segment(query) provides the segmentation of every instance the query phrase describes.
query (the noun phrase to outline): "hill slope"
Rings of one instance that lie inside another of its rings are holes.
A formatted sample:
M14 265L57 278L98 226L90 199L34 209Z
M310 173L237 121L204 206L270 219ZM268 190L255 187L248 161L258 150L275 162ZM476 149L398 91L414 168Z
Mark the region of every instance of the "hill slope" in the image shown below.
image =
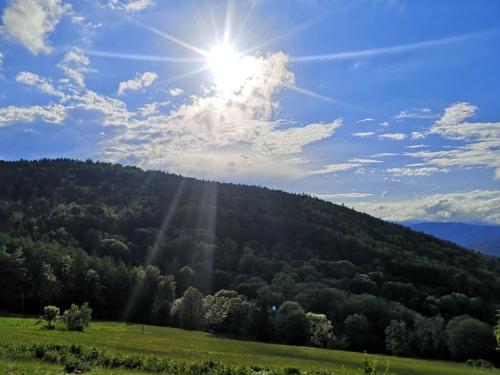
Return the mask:
M42 306L51 303L64 307L72 303L90 302L96 317L175 325L169 313L175 296L180 297L190 285L207 294L223 289L235 290L250 302L245 303L248 318L243 325L238 318L224 329L232 334L264 340L285 340L273 331L271 305L279 306L286 300L296 301L307 311L325 314L333 323L341 346L356 350L385 351L385 330L392 320L404 321L415 332L431 325L434 333L443 331L446 321L456 316L467 314L491 324L495 321L495 308L500 302L500 259L485 256L395 224L391 224L347 208L304 195L296 195L258 187L201 181L169 174L110 164L64 160L43 160L39 161L0 162L0 302L0 309L40 314ZM417 339L410 349L417 355L447 356L437 342L431 349L422 348Z
M430 234L442 239L456 243L467 248L474 249L489 255L500 257L500 226L496 225L484 225L464 223L444 222L423 222L419 223L406 223L406 225L415 230Z

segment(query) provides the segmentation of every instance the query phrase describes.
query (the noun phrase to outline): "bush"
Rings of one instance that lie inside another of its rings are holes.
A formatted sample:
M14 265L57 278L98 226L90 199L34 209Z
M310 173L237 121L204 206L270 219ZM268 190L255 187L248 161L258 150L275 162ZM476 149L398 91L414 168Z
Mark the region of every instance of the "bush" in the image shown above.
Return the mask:
M152 373L163 373L171 375L302 375L334 375L331 371L323 370L302 370L291 367L276 369L263 368L255 366L249 367L222 363L209 360L192 361L171 359L164 356L114 352L104 349L74 345L42 344L8 344L0 343L0 358L19 359L27 360L35 358L44 361L63 365L65 373L77 373L90 371L91 366L107 368L121 368L134 369ZM362 367L358 371L350 372L344 368L342 375L379 375L376 358L371 362L365 357ZM386 365L383 375L388 375L388 369Z
M481 359L474 360L470 359L466 361L466 365L467 365L474 368L489 369L493 369L494 367L491 362Z
M83 331L89 324L91 320L92 309L89 307L88 303L84 303L80 308L76 304L72 304L69 310L64 311L63 319L67 326L68 330L73 331Z

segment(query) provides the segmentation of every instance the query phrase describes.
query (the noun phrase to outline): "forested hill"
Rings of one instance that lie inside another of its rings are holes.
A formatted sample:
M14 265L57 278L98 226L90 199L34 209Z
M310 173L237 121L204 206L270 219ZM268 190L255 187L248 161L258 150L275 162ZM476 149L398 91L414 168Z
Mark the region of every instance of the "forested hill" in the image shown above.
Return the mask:
M338 335L347 337L346 345L353 349L385 350L384 331L392 319L405 321L412 328L417 319L449 319L464 313L489 323L495 321L495 309L500 302L500 259L482 255L395 224L391 224L353 210L304 195L296 195L259 187L201 181L160 172L103 163L64 160L0 162L0 309L20 312L39 313L42 305L50 303L66 306L72 302L89 302L98 317L171 324L170 306L175 296L180 297L190 285L207 295L222 289L235 290L256 306L279 306L284 300L296 301L307 311L323 313L332 321ZM346 331L354 318L367 332L361 344ZM260 326L251 331L265 339L271 339L270 333L261 333Z

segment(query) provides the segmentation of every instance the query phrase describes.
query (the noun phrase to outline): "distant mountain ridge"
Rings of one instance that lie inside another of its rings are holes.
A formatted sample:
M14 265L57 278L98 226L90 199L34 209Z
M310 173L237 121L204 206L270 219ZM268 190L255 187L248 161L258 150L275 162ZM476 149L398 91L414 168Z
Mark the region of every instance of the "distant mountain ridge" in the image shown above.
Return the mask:
M500 225L478 224L454 222L405 222L403 224L415 230L423 232L434 236L438 238L453 242L461 246L482 252L489 255L500 257Z

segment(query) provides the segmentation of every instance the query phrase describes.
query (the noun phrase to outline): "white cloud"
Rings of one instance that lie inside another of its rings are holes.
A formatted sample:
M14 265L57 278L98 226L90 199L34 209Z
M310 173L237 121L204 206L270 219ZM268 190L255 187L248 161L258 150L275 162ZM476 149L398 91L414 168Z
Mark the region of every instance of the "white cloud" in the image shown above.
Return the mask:
M65 76L75 83L79 89L83 89L85 87L84 74L89 71L88 67L90 63L88 58L81 50L77 48L73 48L71 51L67 52L58 66L63 72Z
M431 109L427 108L414 108L416 109L408 110L404 110L402 111L397 115L393 117L398 120L411 119L434 119L438 116L436 114L432 113Z
M173 88L168 91L171 96L175 97L180 95L183 94L184 91L180 88Z
M500 224L500 191L496 190L472 190L474 191L431 195L401 201L365 203L353 204L356 209L387 220L397 221L412 220L455 221L482 221Z
M121 120L127 124L117 137L104 144L103 158L114 161L131 161L144 167L168 169L175 172L191 175L230 178L237 176L249 177L294 178L306 175L306 164L310 162L304 155L304 147L312 143L331 136L341 124L341 119L326 123L315 123L299 126L287 121L273 119L279 104L275 99L277 93L284 88L294 85L294 76L287 68L288 56L279 52L271 55L250 56L256 72L249 75L236 92L226 93L211 91L203 96L192 96L188 101L166 114L160 114L151 107L142 108L151 115L134 114L118 108L113 112L122 115Z
M382 161L371 159L353 158L344 163L333 163L325 165L321 168L316 170L313 170L308 173L311 175L320 175L324 174L340 172L362 167L366 165L382 163Z
M144 117L149 117L153 115L157 115L161 107L169 106L168 105L172 102L168 101L163 101L165 102L157 102L149 103L144 105L138 109L139 114Z
M374 135L376 133L372 132L354 132L356 133L352 133L352 136L360 138L366 138Z
M2 68L4 57L3 53L0 51L0 70L1 72Z
M367 198L373 196L373 194L368 193L354 192L350 192L352 193L348 193L326 194L313 194L311 195L321 199L331 201L337 201L340 199L354 199Z
M436 173L448 173L449 169L445 168L429 167L413 168L404 167L400 168L390 168L386 170L388 172L392 174L396 177L407 176L429 176Z
M104 117L99 121L101 125L111 126L122 126L126 127L133 126L134 122L132 120L133 113L129 112L126 107L125 103L119 100L102 95L91 90L87 90L83 93L77 93L71 98L72 100L71 109L77 109L100 113Z
M143 73L137 73L133 79L125 81L119 83L119 86L117 91L118 95L124 95L125 91L129 90L130 91L134 91L143 89L153 84L156 79L158 78L158 74L154 72L145 72Z
M63 4L62 0L13 0L5 9L2 16L3 28L8 36L24 45L32 54L45 53L49 53L51 48L46 39L48 34L54 30L62 17L71 10L71 6L67 4Z
M374 159L360 158L353 158L348 161L352 163L369 164L375 164L382 163L382 161Z
M388 121L384 121L384 122L379 123L379 125L386 128L389 127L389 123Z
M153 0L110 0L107 2L107 6L112 9L119 10L123 10L127 12L134 12L141 11L155 4Z
M372 122L376 120L373 118L364 118L362 119L361 119L355 122L359 123Z
M445 138L455 140L467 140L476 139L483 140L500 139L500 122L492 123L475 123L465 122L465 120L473 116L478 108L475 106L465 102L461 102L452 105L446 109L442 117L434 123L429 132L431 134L437 134Z
M62 123L70 111L74 121L79 117L89 123L115 127L111 137L104 137L101 141L101 151L96 157L112 161L132 162L143 167L164 169L189 175L229 178L295 178L307 176L311 161L306 157L304 147L331 136L342 123L341 119L325 123L313 123L298 125L292 122L275 118L279 105L275 96L283 89L294 85L294 76L287 68L288 57L281 52L269 55L251 56L256 67L255 73L250 75L235 93L222 93L216 90L210 91L202 96L192 96L179 106L163 114L159 109L169 102L155 102L142 106L136 111L129 111L123 101L103 95L85 88L82 72L88 70L89 60L75 50L65 56L59 65L66 77L62 81L65 95L56 106L8 107L0 109L0 126L11 124L40 120L53 123ZM31 84L50 92L49 81L34 75L25 75L19 77L22 82ZM122 89L141 86L154 80L147 78L137 85L129 82Z
M415 145L409 145L404 147L411 149L416 149L428 147L427 145L423 144L417 144Z
M421 132L415 131L411 133L411 138L414 140L422 139L425 138L425 134Z
M465 144L437 151L423 151L406 154L409 156L422 159L428 166L443 167L479 167L483 166L490 167L495 169L494 177L498 178L500 163L499 151L500 147L500 122L490 123L473 123L465 121L474 115L478 108L468 103L461 102L452 105L446 108L441 118L434 123L427 133L438 135L443 138L452 140L465 142Z
M29 106L23 107L15 106L11 106L0 108L0 128L16 123L29 123L39 119L47 123L60 124L64 121L67 112L65 107L56 103L55 105L49 105L44 107L40 106Z
M407 135L403 133L388 133L380 135L379 134L379 139L383 139L396 140L398 141L403 140L407 138Z
M55 88L49 80L41 77L34 73L25 71L23 71L18 73L16 77L16 81L36 88L42 92L46 93L46 94L62 98L65 96L63 92Z
M331 164L328 164L324 166L320 169L314 170L309 173L312 175L317 175L340 172L345 171L356 168L360 167L363 165L360 163L335 163Z

